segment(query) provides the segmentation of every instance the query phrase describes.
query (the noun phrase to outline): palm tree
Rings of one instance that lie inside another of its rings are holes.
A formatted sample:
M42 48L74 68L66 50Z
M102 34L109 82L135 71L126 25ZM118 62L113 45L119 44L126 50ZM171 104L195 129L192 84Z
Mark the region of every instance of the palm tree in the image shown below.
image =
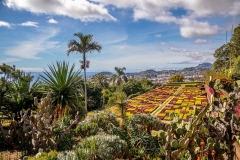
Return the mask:
M51 72L45 71L47 70L43 71L44 75L40 75L40 78L43 82L43 89L40 91L45 94L50 93L54 100L53 100L55 105L61 103L62 106L68 105L72 106L77 105L77 103L76 96L80 94L80 91L79 84L82 80L80 74L81 70L74 71L75 64L74 66L74 64L69 68L69 64L63 61L64 62L57 62L57 65L48 66Z
M98 85L102 88L100 89L105 89L106 88L108 84L108 80L106 76L107 75L105 75L101 73L93 76L93 81Z
M116 99L115 103L121 110L121 114L123 120L125 116L124 115L124 111L126 107L127 98L126 94L122 91L118 91L115 93Z
M78 37L80 41L78 42L75 40L74 39L69 41L68 46L67 54L68 56L71 52L75 52L83 54L83 61L81 61L82 65L81 64L81 69L84 69L84 77L85 95L85 107L87 111L87 94L86 77L86 68L90 67L89 66L89 61L86 61L86 53L89 52L91 53L92 52L96 50L96 51L100 52L102 48L101 45L98 44L98 42L93 41L93 35L87 34L88 35L84 35L81 33L76 33L73 35Z
M114 68L117 73L117 83L118 85L122 84L123 81L125 81L126 83L127 79L127 78L124 71L126 71L126 68L125 67L119 68L121 67L116 67Z
M117 75L116 74L112 74L111 78L110 79L111 83L114 84L115 84L117 77Z

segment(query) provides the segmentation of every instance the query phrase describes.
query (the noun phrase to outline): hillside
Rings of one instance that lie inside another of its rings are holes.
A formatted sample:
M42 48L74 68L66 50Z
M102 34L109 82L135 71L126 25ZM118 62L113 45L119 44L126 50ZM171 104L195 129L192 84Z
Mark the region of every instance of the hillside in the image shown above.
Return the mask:
M213 66L212 65L211 63L203 63L201 64L200 64L194 67L189 67L178 70L167 70L157 71L150 69L152 70L140 71L142 72L132 73L133 75L134 73L134 77L140 77L155 78L160 75L166 75L183 74L185 76L194 75L198 74L203 71L207 69L209 69Z

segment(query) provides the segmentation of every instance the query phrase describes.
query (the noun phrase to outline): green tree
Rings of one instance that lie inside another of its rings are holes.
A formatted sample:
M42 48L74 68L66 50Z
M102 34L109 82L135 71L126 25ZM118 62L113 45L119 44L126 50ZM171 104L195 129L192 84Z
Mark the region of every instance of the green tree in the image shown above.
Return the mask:
M113 84L115 84L117 77L117 75L116 74L112 74L111 79L110 77L110 82Z
M143 88L142 87L141 82L133 78L130 79L129 78L127 82L123 84L123 89L122 87L123 92L125 92L127 96L129 96L133 94L139 93L140 94L144 92Z
M79 53L83 54L83 61L81 61L82 65L81 64L81 69L84 69L84 80L85 88L84 86L85 94L85 107L87 110L87 93L86 76L86 68L90 67L89 66L89 61L86 61L86 53L96 51L100 52L102 48L101 45L98 44L98 42L93 41L93 35L87 34L88 35L84 35L81 33L75 33L74 36L77 36L79 38L79 42L78 42L75 40L74 39L69 41L68 46L67 55L68 55L73 52Z
M102 106L102 92L101 94L102 89L96 84L89 81L88 83L87 81L87 85L88 101L88 110L92 110L101 108Z
M222 46L215 50L214 55L214 56L216 60L213 64L213 69L217 72L221 74L227 75L228 70L233 68L236 61L236 60L240 54L240 26L239 26L234 29L234 33L228 43L222 45Z
M125 116L124 115L126 107L127 98L126 94L122 91L117 91L115 94L116 98L115 96L116 100L115 98L115 103L121 110L121 114L123 120Z
M172 76L168 81L169 83L174 82L183 82L184 78L185 77L181 74L176 74Z
M150 80L146 78L142 78L140 81L142 88L146 91L150 90L151 88L152 90L153 84Z
M126 69L125 67L119 68L121 67L116 67L114 68L116 72L116 80L118 85L120 85L124 82L127 82L127 78L125 73Z
M92 79L93 79L93 82L97 84L100 88L104 89L108 87L108 80L106 76L103 74L102 73L94 75Z
M50 71L49 73L46 69L43 73L45 74L40 76L40 77L43 82L43 86L41 90L41 92L45 94L50 93L52 98L54 99L53 102L55 105L61 103L62 106L69 105L69 106L76 105L76 97L79 97L81 89L79 84L83 82L80 76L80 70L74 71L75 64L74 66L74 64L70 67L69 68L69 64L64 61L62 62L57 62L56 65L52 64L52 66L48 65Z
M23 109L29 109L27 108L33 109L33 97L37 96L37 95L39 84L38 80L31 84L33 77L30 73L28 74L20 70L15 68L15 66L12 67L5 64L4 64L0 66L0 74L2 75L0 79L0 103L1 111L6 115L11 117L13 112L15 114L14 119L18 121L18 117L22 117L20 115L20 111Z
M240 55L235 61L235 62L232 69L230 71L231 77L234 79L240 79Z
M108 104L110 98L114 96L114 92L112 92L108 89L103 89L102 92L102 104L104 105Z
M221 47L216 50L215 50L214 54L213 54L216 59L216 60L213 64L213 69L217 72L224 74L227 69L229 69L230 65L230 60L231 60L229 56L231 53L230 47L230 43L228 43L221 46Z

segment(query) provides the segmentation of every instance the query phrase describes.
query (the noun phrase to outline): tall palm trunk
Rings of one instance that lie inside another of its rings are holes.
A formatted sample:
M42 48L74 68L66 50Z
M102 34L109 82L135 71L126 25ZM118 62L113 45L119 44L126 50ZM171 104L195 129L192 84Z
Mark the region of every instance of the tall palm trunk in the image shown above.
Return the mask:
M87 54L83 53L83 57L84 69L84 81L85 95L85 108L87 111L87 87L86 84L87 86L86 81L87 81L86 78L86 55Z

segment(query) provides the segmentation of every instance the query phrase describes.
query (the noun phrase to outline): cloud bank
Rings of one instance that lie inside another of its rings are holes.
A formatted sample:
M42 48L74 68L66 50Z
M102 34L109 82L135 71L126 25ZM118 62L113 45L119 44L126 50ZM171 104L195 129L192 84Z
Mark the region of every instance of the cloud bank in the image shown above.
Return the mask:
M75 19L79 19L83 21L100 21L104 20L109 21L117 21L114 17L109 14L107 9L104 5L100 4L92 3L86 0L43 0L39 1L27 0L5 0L4 4L9 8L11 8L17 10L24 10L37 14L58 15L63 16L67 16Z

